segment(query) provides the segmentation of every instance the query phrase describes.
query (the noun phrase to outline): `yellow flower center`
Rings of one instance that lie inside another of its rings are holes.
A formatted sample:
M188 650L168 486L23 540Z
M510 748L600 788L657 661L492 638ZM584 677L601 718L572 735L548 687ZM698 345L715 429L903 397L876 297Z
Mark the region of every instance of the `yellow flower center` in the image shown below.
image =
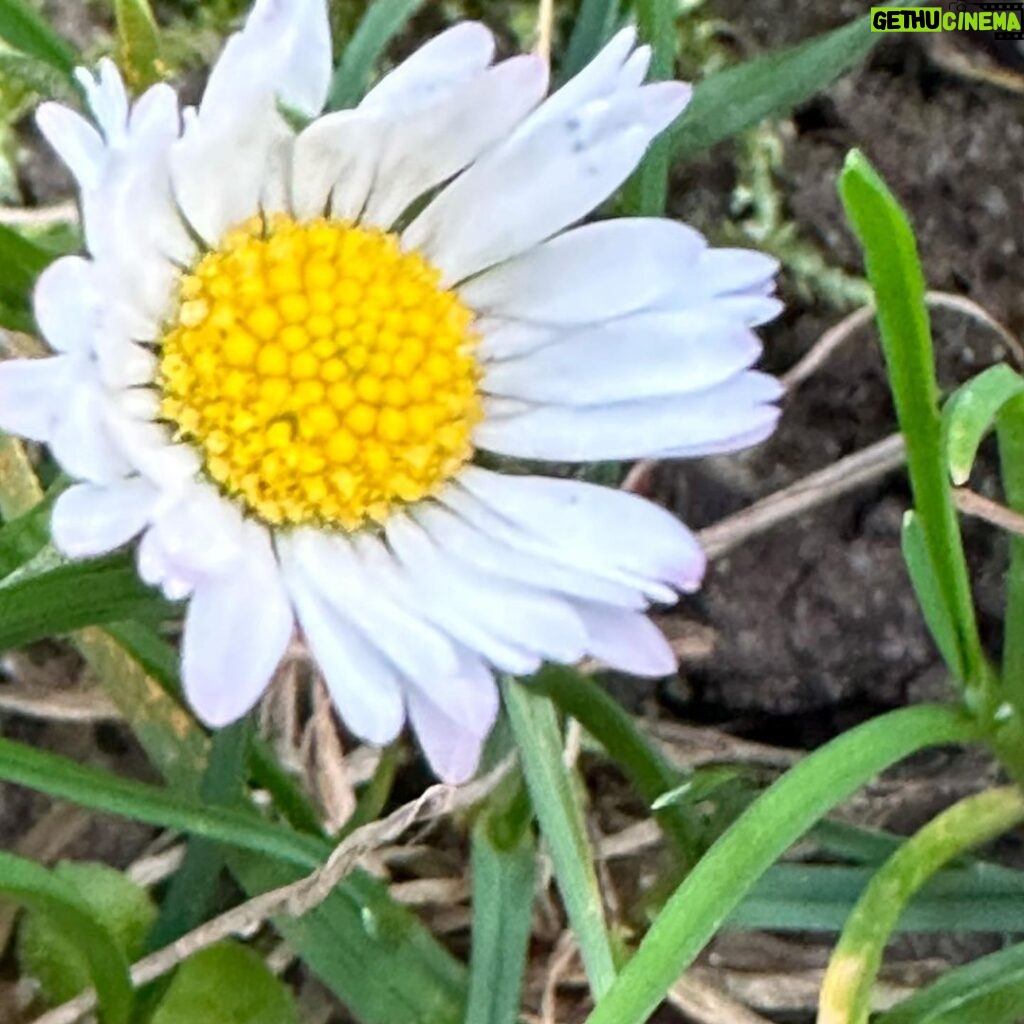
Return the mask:
M440 273L416 253L403 253L394 234L323 219L301 224L281 214L268 222L257 218L232 231L181 280L177 313L163 337L158 382L162 390L161 414L182 438L201 450L209 476L229 495L266 523L356 528L369 520L382 522L397 503L416 501L434 493L472 456L471 433L481 414L472 314L453 293L439 287Z

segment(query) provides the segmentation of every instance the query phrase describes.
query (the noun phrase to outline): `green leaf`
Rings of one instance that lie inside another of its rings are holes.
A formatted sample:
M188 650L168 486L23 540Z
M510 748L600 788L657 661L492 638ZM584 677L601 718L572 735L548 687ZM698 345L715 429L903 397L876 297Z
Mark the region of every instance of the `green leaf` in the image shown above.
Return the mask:
M672 151L676 159L698 154L718 143L756 125L769 116L786 112L804 102L862 61L880 37L871 31L869 14L852 23L789 48L780 49L711 75L696 86L692 101L670 131Z
M0 649L10 649L47 637L66 634L88 626L136 618L161 619L170 617L176 609L154 590L142 583L130 558L121 554L98 559L66 564L9 583L0 588Z
M762 877L727 920L725 927L738 930L839 931L878 868L795 863L774 865ZM976 863L966 867L949 868L934 876L910 903L895 930L913 933L948 933L954 921L958 932L1018 932L1024 917L1024 874L989 863Z
M1001 364L989 368L960 387L947 402L943 411L943 433L950 474L955 484L962 485L968 482L981 440L993 428L1002 409L1013 398L1024 394L1024 379L1008 366Z
M962 659L960 642L953 614L946 601L946 596L936 575L919 516L913 511L907 511L903 519L901 537L902 552L915 593L923 616L934 641L953 677L960 680L965 677L966 667Z
M943 448L932 340L924 298L925 284L910 223L899 204L863 155L854 149L847 157L840 179L839 190L846 213L863 248L868 279L874 291L881 342L900 427L906 442L909 473L917 512L936 581L953 620L959 653L956 663L964 667L959 679L977 691L987 686L989 670L981 647L965 559Z
M35 863L8 853L0 852L0 893L15 900L34 913L45 914L84 955L88 961L90 980L96 990L102 1024L128 1024L133 1002L133 996L126 958L107 929L98 923L88 906L71 885Z
M119 48L119 63L128 83L138 93L158 81L160 77L160 55L161 47L158 27L148 0L115 0L115 11Z
M549 698L531 691L528 684L507 679L503 684L504 699L530 796L541 830L550 852L559 889L594 993L598 996L608 990L615 978L615 967L604 915L603 901L594 866L594 858L587 835L583 813L563 761L562 738L554 708Z
M658 821L672 840L685 866L695 860L699 850L697 827L686 807L674 806L672 800L655 808L654 803L681 784L682 776L641 734L634 721L596 681L584 677L573 669L551 665L542 669L528 685L549 696L562 711L574 718L603 746L613 760L620 765L644 801L653 807Z
M31 293L38 275L54 260L54 255L11 228L0 224L0 265L5 269L0 278L0 325L16 330L30 332L35 328L31 304Z
M842 734L798 763L755 800L700 860L661 910L636 952L585 1024L642 1024L758 880L808 828L882 770L926 746L971 741L977 737L977 727L958 710L940 705L921 705L888 713Z
M610 37L618 18L618 0L582 0L573 27L562 64L560 78L563 82L576 74L594 58Z
M0 38L15 49L37 58L70 75L78 60L76 53L25 0L0 0Z
M177 972L164 998L151 1020L151 1024L299 1024L298 1008L290 991L269 969L254 951L234 942L225 942L202 951L189 958Z
M1006 601L1004 619L1002 678L1003 692L1014 708L1018 722L1024 722L1024 537L1012 534L1009 541L1010 551L1010 562L1006 578ZM1011 398L1003 407L997 421L997 432L1002 483L1008 506L1018 513L1024 513L1024 397ZM1011 740L1013 748L1019 745Z
M469 993L466 1020L479 1024L517 1024L533 911L536 853L530 829L526 827L511 843L498 841L490 815L485 815L475 825L472 838L473 930Z
M664 213L668 194L669 173L673 154L673 141L669 133L664 133L652 143L635 174L626 186L623 207L625 214L637 216L659 216ZM655 81L670 79L673 75L677 39L675 22L677 6L676 0L636 0L635 7L640 39L651 46L652 57L648 80Z
M54 869L53 876L73 890L99 925L106 929L126 961L132 961L141 954L144 937L157 914L156 908L147 891L113 868L99 863L63 862ZM71 999L92 985L92 975L87 954L66 929L62 921L45 912L32 912L21 922L18 937L18 959L23 970L37 981L46 999L52 1004L59 1004Z
M940 814L915 833L876 872L851 913L832 954L820 994L819 1019L867 1024L872 990L882 962L884 950L908 901L941 867L970 848L991 842L1024 820L1024 797L1015 785L970 795Z
M1024 1013L1024 944L1018 944L988 955L970 963L953 968L928 986L920 990L877 1018L876 1024L976 1024L983 1021L987 1024L1015 1024ZM997 999L1002 1005L993 1005L993 999Z
M30 562L49 543L49 525L53 502L56 492L51 492L46 499L29 512L0 527L0 581Z
M425 0L375 0L367 9L363 18L345 49L331 85L327 102L328 109L335 110L354 106L366 92L374 69L389 44L404 28Z
M67 800L90 809L118 815L165 828L175 829L264 853L310 870L318 866L330 851L326 844L260 818L253 812L207 805L200 800L193 800L155 786L121 778L105 771L7 739L0 739L0 779L37 790L55 798Z
M0 50L0 78L4 83L6 88L13 86L24 90L27 94L49 99L58 99L64 101L73 101L76 97L75 88L65 72L54 67L53 64L33 56L11 50Z

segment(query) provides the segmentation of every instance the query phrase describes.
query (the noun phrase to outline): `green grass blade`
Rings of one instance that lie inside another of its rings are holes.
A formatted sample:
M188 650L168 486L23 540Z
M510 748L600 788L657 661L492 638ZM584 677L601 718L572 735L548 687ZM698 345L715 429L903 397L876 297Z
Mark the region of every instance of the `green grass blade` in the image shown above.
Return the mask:
M926 746L975 740L976 728L959 710L941 705L923 705L888 713L851 730L823 746L787 772L747 808L702 858L662 909L632 960L626 965L610 991L600 1000L585 1024L643 1024L674 983L767 869L819 819L885 768Z
M960 641L953 612L947 603L947 596L936 574L934 563L928 550L924 531L918 514L911 510L904 514L901 535L901 548L911 581L923 616L934 641L953 677L957 679L965 678L967 669L963 661Z
M71 46L51 28L44 18L38 14L25 0L0 0L0 37L13 48L41 60L66 73L71 73L79 59Z
M943 434L950 475L956 485L964 485L969 479L981 441L994 426L1004 406L1014 398L1024 394L1024 379L1007 365L1001 364L989 368L961 386L946 403L942 413Z
M575 20L561 68L560 81L564 81L578 73L599 51L611 36L618 17L618 0L582 0Z
M37 277L56 256L10 228L0 224L0 265L5 269L0 278L0 326L31 333L35 328L31 299L32 292Z
M127 1024L131 1014L134 997L126 960L118 945L108 931L98 923L72 888L52 873L34 862L0 851L0 893L56 923L87 959L92 980L96 991L102 1024Z
M661 216L664 212L667 200L669 176L673 151L673 141L668 133L664 133L653 142L635 174L625 187L623 208L625 213L636 216ZM676 46L676 29L675 22L677 5L675 0L636 0L635 7L640 39L652 47L651 67L647 77L649 81L662 81L673 77Z
M870 15L865 15L852 23L789 48L781 49L713 74L697 85L692 101L670 132L672 153L676 159L693 156L756 125L769 116L784 113L804 102L862 61L881 36L870 30Z
M905 906L922 885L944 865L972 847L990 842L1024 820L1024 795L1014 786L980 792L962 800L920 829L878 870L852 912L831 957L821 989L818 1024L867 1024L870 1008L870 997L886 946Z
M522 988L532 921L535 874L535 846L529 827L508 843L499 839L490 816L484 815L474 827L472 840L473 924L473 941L466 1020L478 1024L515 1024L519 1019Z
M909 473L917 511L934 572L954 620L965 683L978 689L986 685L988 670L981 647L960 532L944 455L932 340L924 298L925 284L910 223L894 197L863 155L854 150L848 155L838 186L846 213L864 251L867 274L875 295L879 331L900 427L906 440Z
M551 698L562 712L576 719L605 749L611 758L619 764L646 803L650 805L682 783L683 777L641 734L631 716L594 680L585 678L572 669L547 665L529 684ZM656 818L673 842L685 866L693 863L699 851L698 830L686 807L672 802L656 811Z
M148 941L148 950L159 949L195 928L204 920L213 903L218 878L224 867L224 852L220 844L210 839L196 836L189 839L182 864L171 880L158 917ZM253 729L251 718L247 717L214 734L209 762L200 787L200 796L204 803L216 806L238 804L244 793L249 752Z
M1010 562L1007 574L1002 667L1002 680L1003 692L1016 711L1018 720L1024 722L1024 538L1014 534L1010 538ZM1024 513L1024 396L1010 399L1002 408L997 427L1002 483L1008 506L1018 513Z
M814 864L786 863L769 868L724 925L733 930L759 930L840 932L877 868ZM1024 873L981 861L966 867L951 867L935 875L914 898L896 926L896 931L918 933L949 933L953 921L958 932L1017 932L1024 920Z
M284 860L309 870L318 866L330 849L325 844L281 826L261 820L255 814L235 809L211 806L150 785L122 778L93 767L7 739L0 739L0 779L37 790L57 799L67 800L88 808L129 818L161 827L175 829L256 851Z
M0 580L5 578L32 560L49 542L49 525L53 499L57 493L53 491L32 510L0 527Z
M70 563L0 586L0 649L14 648L43 638L66 634L85 627L135 618L162 619L174 614L175 606L140 581L132 561L126 556L114 555L99 559Z
M376 0L367 6L366 12L343 53L340 64L332 81L327 102L328 109L335 110L351 107L358 103L367 90L374 70L390 42L404 29L410 19L423 4L425 0Z
M987 1024L1013 1024L1024 1012L1024 942L983 957L975 961L952 969L925 988L917 992L877 1018L876 1024L965 1024L983 1021ZM1003 1003L1002 1012L989 1001L995 996Z
M553 705L547 697L532 692L527 684L512 680L503 684L504 699L534 811L550 852L559 889L594 993L599 996L609 989L615 977L615 967L604 915L603 902L594 867L593 854L587 837L583 813L563 761L562 737Z

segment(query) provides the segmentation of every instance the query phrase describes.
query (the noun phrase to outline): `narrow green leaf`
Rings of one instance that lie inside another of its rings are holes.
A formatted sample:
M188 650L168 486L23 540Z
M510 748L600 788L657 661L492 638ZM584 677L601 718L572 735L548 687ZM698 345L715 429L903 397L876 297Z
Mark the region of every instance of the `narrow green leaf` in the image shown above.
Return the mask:
M582 0L573 27L561 68L560 80L565 81L579 72L599 51L610 38L618 17L619 0Z
M608 990L615 978L615 967L604 915L604 908L582 810L564 764L561 733L553 705L547 697L530 691L528 684L507 679L503 684L504 698L534 810L550 852L558 885L593 991L599 996Z
M52 493L31 511L0 527L0 580L5 578L32 560L49 543L49 524L53 499L56 495Z
M767 117L791 110L825 88L864 59L880 37L870 31L870 15L865 15L847 25L789 48L781 49L713 74L697 85L691 104L670 131L672 152L677 159L695 155L757 124Z
M133 995L126 959L111 935L94 918L87 907L72 887L36 863L4 852L0 852L0 893L15 900L32 911L46 916L57 924L87 958L103 1024L127 1024L133 1004Z
M819 1020L867 1024L870 1008L870 997L882 960L885 947L905 906L922 885L944 865L968 849L992 841L1024 820L1024 796L1016 786L1008 786L969 796L943 812L913 835L875 874L850 916L830 959L820 993Z
M262 819L250 812L208 805L147 784L121 778L105 771L7 739L0 739L0 779L37 790L57 799L67 800L90 809L118 815L162 827L180 830L279 858L309 870L318 867L330 849L324 843Z
M165 997L151 1019L151 1024L299 1024L298 1008L290 991L269 969L257 952L235 942L225 942L202 951L189 958L176 973Z
M636 173L626 186L623 207L626 214L638 216L659 216L664 213L668 194L669 173L673 154L673 141L668 133L663 133L649 148ZM635 8L640 38L652 47L652 57L648 80L659 81L673 78L676 44L676 29L675 22L677 6L675 0L636 0Z
M902 552L915 593L923 616L934 641L953 677L957 679L965 679L966 667L962 659L960 642L953 614L946 601L946 596L936 575L919 516L913 511L907 511L903 519L901 537Z
M213 904L218 879L224 867L224 852L221 846L211 839L194 836L189 839L182 864L173 877L162 905L160 915L149 938L149 950L159 949L201 924ZM248 758L253 728L248 716L214 734L209 762L200 787L200 796L204 804L218 806L237 804L243 796L247 773Z
M658 915L631 961L622 970L610 991L599 1002L585 1024L644 1024L670 988L763 874L815 822L885 768L926 746L971 741L977 737L976 726L956 708L939 705L921 705L888 713L840 735L789 770L745 810L696 865Z
M924 299L925 283L910 222L890 191L862 154L855 150L848 155L840 179L839 190L846 213L863 248L867 275L874 291L880 335L898 420L906 441L909 473L917 512L937 581L954 621L963 674L959 679L978 691L988 682L988 667L981 648L965 558L943 448L932 340Z
M1003 692L1015 710L1018 722L1024 722L1024 538L1014 534L1010 538L1010 562L1007 574L1003 646L1002 677ZM1015 512L1024 514L1024 397L1017 397L1008 401L1002 409L997 424L997 433L1002 482L1007 503Z
M32 289L38 276L55 258L52 253L26 238L14 229L0 224L0 265L5 269L0 278L0 324L11 329L31 331L34 325L31 304Z
M354 106L364 95L369 85L372 73L390 42L401 32L425 0L375 0L367 9L363 18L345 49L330 88L327 104L328 109L335 110Z
M68 43L54 31L43 17L37 13L26 0L0 0L0 37L13 48L44 61L66 73L70 73L74 68L78 59L76 53Z
M840 932L853 908L876 872L878 867L852 867L833 865L786 863L773 866L762 877L728 919L726 929ZM951 867L935 875L914 898L896 926L896 931L914 933L982 932L1017 932L1024 921L1024 873L981 861L966 867Z
M981 440L993 428L1002 409L1012 398L1024 394L1024 379L1007 365L1001 364L989 368L961 386L946 403L943 412L943 433L950 474L955 484L962 485L968 482Z
M490 816L484 816L475 825L472 838L473 928L469 992L466 1019L474 1024L514 1024L518 1021L528 944L531 931L535 877L535 851L533 838L528 827L510 844L496 840Z
M170 617L175 607L140 581L132 561L126 556L114 555L99 559L60 565L55 568L0 587L0 649L14 648L42 638L69 633L87 626L137 618L160 619Z
M158 27L148 0L115 0L115 10L119 47L119 63L127 81L134 91L140 92L160 79L160 40Z
M876 1024L966 1024L983 1021L987 1024L1014 1024L1024 1013L1024 942L988 955L970 963L953 968L927 987L917 992L877 1018ZM1004 1004L1003 1015L989 1001L993 996L1003 997L1008 994L1012 997Z
M544 667L528 684L550 697L563 712L576 719L605 749L627 775L644 801L651 805L683 783L682 776L642 735L633 720L595 680L585 678L573 669L553 665ZM669 802L654 808L657 819L673 842L685 866L693 862L699 853L698 830L688 810Z

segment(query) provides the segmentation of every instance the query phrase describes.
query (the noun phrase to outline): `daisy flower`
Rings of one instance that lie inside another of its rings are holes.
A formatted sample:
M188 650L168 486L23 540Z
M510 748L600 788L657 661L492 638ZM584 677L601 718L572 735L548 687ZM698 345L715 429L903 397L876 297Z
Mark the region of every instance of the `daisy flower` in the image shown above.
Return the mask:
M691 89L677 82L643 83L651 54L626 28L579 74L547 99L548 65L530 54L494 62L494 39L482 24L464 23L440 34L389 73L355 109L324 114L332 55L325 0L258 0L243 29L227 42L198 107L181 109L174 89L158 84L132 103L113 63L79 74L93 120L52 102L38 109L38 127L78 180L87 257L63 257L43 272L35 292L35 316L54 356L0 364L0 427L46 445L75 484L56 502L53 541L70 558L100 555L137 539L138 572L173 599L188 599L182 649L184 692L198 716L214 728L238 719L258 701L298 628L351 732L376 745L395 739L407 717L438 776L455 782L471 775L499 705L493 672L529 675L546 660L570 664L588 655L629 673L659 676L674 670L673 652L644 612L698 586L706 563L694 536L671 514L635 496L573 480L501 472L495 456L563 462L692 456L736 450L767 437L777 420L778 383L750 369L761 349L751 327L776 316L772 260L748 250L711 249L696 231L665 219L624 219L574 226L625 182L653 140L685 108Z

